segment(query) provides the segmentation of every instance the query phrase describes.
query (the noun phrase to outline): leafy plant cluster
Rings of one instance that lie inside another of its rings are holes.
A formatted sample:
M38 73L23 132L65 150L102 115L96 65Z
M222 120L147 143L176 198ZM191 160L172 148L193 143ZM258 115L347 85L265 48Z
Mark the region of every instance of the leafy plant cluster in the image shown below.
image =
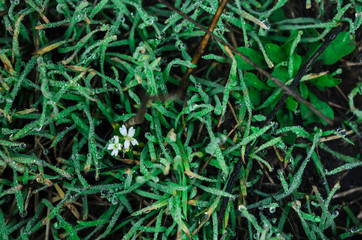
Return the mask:
M183 73L191 67L192 53L204 32L160 3L128 0L77 1L73 0L0 1L1 26L0 51L0 112L1 116L0 147L0 239L31 239L35 236L49 235L55 239L103 239L117 236L123 239L234 239L239 236L264 239L293 239L295 222L300 225L298 233L310 239L325 239L331 235L346 238L361 230L360 222L347 205L341 210L338 204L332 204L332 198L341 185L328 183L328 176L361 166L360 155L348 156L332 149L322 140L333 134L352 145L356 144L337 130L310 129L307 124L325 123L306 107L289 97L284 108L278 112L276 121L264 127L259 126L283 95L282 90L237 56L230 56L221 44L212 41L190 79L186 100L176 99L149 102L144 122L135 127L134 137L140 144L114 157L108 147L113 136L120 135L119 128L136 114L146 95L163 96L177 88ZM237 46L240 51L288 86L300 68L322 43L324 36L341 21L348 22L349 30L340 33L320 57L323 67L333 65L356 48L355 35L362 23L360 1L305 2L306 6L316 9L315 18L298 17L289 19L285 10L294 6L289 1L232 1L228 3L214 31L220 38ZM318 73L311 68L298 87L298 91L327 117L334 118L334 110L313 92L316 88L322 91L341 83L341 69ZM176 0L173 5L206 27L210 23L219 4L219 0ZM244 157L246 146L258 139L262 139L243 166L232 194L225 190L226 183L238 160ZM345 121L343 126L358 135L362 114L353 101L362 90L358 84L349 95L349 112L354 115L354 121ZM338 165L328 171L317 149L331 154L338 159ZM232 199L223 220L218 222L218 210L223 197ZM308 176L307 167L313 171L322 184L309 187L303 179ZM259 187L267 181L279 187L275 191ZM335 222L343 215L342 227L350 230L342 233Z

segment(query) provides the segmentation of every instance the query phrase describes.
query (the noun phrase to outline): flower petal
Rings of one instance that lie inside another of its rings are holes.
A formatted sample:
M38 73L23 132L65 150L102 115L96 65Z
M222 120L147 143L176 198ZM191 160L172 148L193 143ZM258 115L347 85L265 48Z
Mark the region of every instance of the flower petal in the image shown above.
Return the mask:
M113 149L112 153L110 154L113 156L117 156L119 151L118 149Z
M138 145L138 141L136 139L132 138L131 142L133 146Z
M124 136L127 136L127 129L125 125L121 125L123 126L119 129L120 133Z
M127 138L124 143L124 148L127 152L129 150L130 144L130 142Z
M128 131L128 135L129 137L133 137L135 133L135 130L132 126Z
M120 143L119 144L118 143L116 147L118 150L122 150L122 144Z
M119 142L119 138L116 134L113 138L113 140L116 144L117 143Z
M116 144L109 144L107 148L108 150L112 150L116 147L114 145Z

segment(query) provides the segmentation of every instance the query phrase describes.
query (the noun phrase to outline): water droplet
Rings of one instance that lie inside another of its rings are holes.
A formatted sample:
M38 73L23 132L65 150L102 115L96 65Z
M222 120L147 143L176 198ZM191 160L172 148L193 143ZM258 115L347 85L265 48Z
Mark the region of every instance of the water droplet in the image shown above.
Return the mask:
M76 161L78 158L78 154L74 154L74 156L73 154L71 159L74 161Z
M149 26L153 24L154 22L154 20L152 19L150 19L146 21L146 24Z
M349 232L350 230L350 233L354 233L358 231L358 227L354 226L355 227L350 228Z
M346 130L341 128L339 128L336 130L340 135L345 136L346 136Z
M57 222L53 224L54 228L58 229L62 226Z
M19 216L22 218L26 217L27 216L27 212L25 209L23 212L19 212Z
M158 177L154 177L152 178L153 182L158 183L159 182L159 178Z
M226 181L228 177L227 174L226 175L223 171L221 174L222 179L225 181Z
M111 201L112 204L114 205L118 203L118 199L115 197L113 197Z
M140 176L136 177L136 182L139 183L145 182L144 181L144 177L143 176Z
M265 25L263 28L270 29L270 22L269 24L268 19L264 18L262 20L261 18L261 23Z
M30 171L32 172L36 172L37 170L37 165L33 164L31 165L30 166Z
M242 204L238 206L238 210L241 211L246 209L246 207Z
M180 51L183 49L184 49L184 47L183 43L180 43L176 44L177 49Z
M10 97L6 98L5 99L8 104L9 103L13 103L14 100Z
M36 180L38 183L43 183L44 181L42 177L37 177Z
M42 126L38 124L34 127L35 132L36 131L41 131L41 130L43 126Z
M276 208L272 206L272 207L269 208L269 211L270 213L274 213L276 210Z
M101 190L101 194L103 195L107 195L109 192L109 190Z
M40 55L37 59L37 64L40 65L44 63L42 55L41 57Z
M336 210L331 213L331 214L333 217L337 217L339 215L339 211L336 211Z
M46 155L50 152L49 151L48 149L44 149L43 152L44 155Z
M64 13L65 8L66 10L66 5L64 4L59 4L56 6L56 10L60 13Z
M360 63L362 63L362 53L360 54L359 54L358 58Z

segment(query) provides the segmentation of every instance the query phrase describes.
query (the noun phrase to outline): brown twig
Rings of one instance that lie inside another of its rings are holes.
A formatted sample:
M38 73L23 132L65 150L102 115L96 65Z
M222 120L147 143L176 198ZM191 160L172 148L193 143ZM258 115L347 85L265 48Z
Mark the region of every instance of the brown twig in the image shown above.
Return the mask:
M210 38L210 34L208 33L213 32L220 18L222 12L225 7L227 0L222 0L216 12L208 30L205 34L202 40L193 56L191 63L195 65L197 65L197 64L205 49L207 45ZM189 67L183 76L177 91L178 95L183 96L185 95L185 91L187 87L189 78L194 68L190 67ZM158 0L159 2L168 6L163 0Z

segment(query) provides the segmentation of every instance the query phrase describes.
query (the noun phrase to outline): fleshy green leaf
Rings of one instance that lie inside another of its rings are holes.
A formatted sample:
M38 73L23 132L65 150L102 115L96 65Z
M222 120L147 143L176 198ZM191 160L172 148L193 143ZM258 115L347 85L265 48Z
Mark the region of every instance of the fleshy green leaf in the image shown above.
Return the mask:
M247 71L244 75L245 84L249 87L252 87L258 90L265 90L269 89L269 87L257 77L254 73L248 72Z
M299 89L300 89L301 94L303 98L307 99L308 95L308 90L307 86L303 83L300 83Z
M283 49L279 46L275 44L270 43L265 45L265 49L270 59L276 64L280 63L287 60L287 57Z
M250 58L253 62L259 66L259 67L266 68L266 67L264 63L264 59L262 55L258 52L250 48L244 47L239 47L238 50L246 56ZM251 70L256 69L253 67L248 63L242 59L237 54L235 57L237 61L237 65L239 69L244 70Z
M292 98L294 97L289 96L286 101L286 106L289 110L294 111L296 110L298 106L298 102L297 102Z
M334 77L330 75L323 75L323 76L316 78L312 80L311 79L311 83L318 87L333 87L338 85L342 80Z
M280 65L279 65L275 67L271 75L275 77L281 81L285 83L288 79L289 81L288 69L287 67ZM267 84L271 87L276 87L278 86L274 83L269 79L268 78Z
M334 118L334 114L333 110L328 104L323 101L322 101L316 96L313 93L309 92L309 99L311 104L312 104L326 116L332 119ZM304 104L300 104L300 109L302 118L305 120L305 124L309 124L313 122L321 122L325 124L325 122L317 116L313 114L311 110L305 105Z
M321 55L318 59L319 60L323 60L324 65L330 65L334 64L343 57L349 54L355 49L356 45L355 41L354 40L355 36L351 37L350 33L346 32L341 32L326 49Z

